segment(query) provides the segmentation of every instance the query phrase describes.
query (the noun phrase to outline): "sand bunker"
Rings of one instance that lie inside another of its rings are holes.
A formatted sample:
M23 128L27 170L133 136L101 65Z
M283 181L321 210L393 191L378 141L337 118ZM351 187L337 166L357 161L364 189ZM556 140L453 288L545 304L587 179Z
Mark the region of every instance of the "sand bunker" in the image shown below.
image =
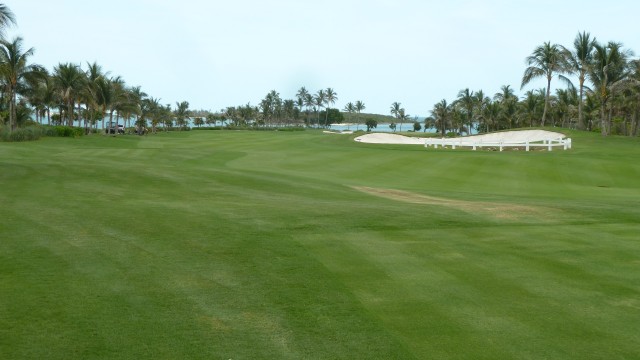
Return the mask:
M387 144L409 144L424 145L426 138L420 137L409 137L407 136L389 133L371 133L356 137L354 140L360 142L366 143Z
M551 150L551 146L562 146L566 149L571 147L571 139L566 139L565 134L543 130L520 130L518 131L508 131L454 138L439 139L441 138L411 137L390 133L373 133L360 136L353 140L364 143L387 144L404 144L444 146L461 147L489 147L493 146L508 147L528 147L545 147Z

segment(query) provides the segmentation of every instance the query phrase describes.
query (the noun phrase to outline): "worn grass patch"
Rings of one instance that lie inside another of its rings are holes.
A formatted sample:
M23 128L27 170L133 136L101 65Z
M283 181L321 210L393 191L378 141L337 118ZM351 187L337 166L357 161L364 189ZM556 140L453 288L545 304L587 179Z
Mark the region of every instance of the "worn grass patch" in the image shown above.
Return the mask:
M354 189L373 195L389 199L408 203L447 207L462 211L469 213L480 214L506 220L520 220L530 218L534 218L540 220L552 220L558 211L547 208L505 203L478 201L468 201L437 197L393 189L387 189L353 186Z

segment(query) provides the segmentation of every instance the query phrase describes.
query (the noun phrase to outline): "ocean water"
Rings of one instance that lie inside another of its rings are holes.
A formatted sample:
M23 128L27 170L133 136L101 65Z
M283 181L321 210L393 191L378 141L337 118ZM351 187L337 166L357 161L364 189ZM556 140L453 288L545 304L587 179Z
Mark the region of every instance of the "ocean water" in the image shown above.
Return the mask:
M341 124L337 125L333 124L335 125L330 126L330 130L337 131L341 131L348 130L352 131L361 130L366 131L366 126L362 124L358 126L354 125L347 125ZM376 128L371 130L373 132L388 132L390 133L394 131L389 127L390 123L381 123L383 124L378 124ZM409 131L413 132L413 123L404 123L401 128L399 124L396 124L395 132L401 132L399 131L405 132ZM417 133L421 133L432 134L437 133L437 129L433 128L429 128L425 129L421 123L422 129ZM474 135L478 133L475 128L478 124L474 124L474 127L471 132L471 135Z
M335 124L330 126L330 130L335 131L343 131L347 130L350 131L354 131L359 130L366 131L367 127L363 124L357 125L359 126L353 125ZM389 127L390 123L382 123L377 125L376 129L372 129L372 132L388 132L390 133L394 131ZM404 123L400 128L400 124L396 124L395 132L402 132L413 131L413 123ZM423 126L419 133L425 132L426 133L436 133L436 128L430 128L432 129L427 128L426 132Z

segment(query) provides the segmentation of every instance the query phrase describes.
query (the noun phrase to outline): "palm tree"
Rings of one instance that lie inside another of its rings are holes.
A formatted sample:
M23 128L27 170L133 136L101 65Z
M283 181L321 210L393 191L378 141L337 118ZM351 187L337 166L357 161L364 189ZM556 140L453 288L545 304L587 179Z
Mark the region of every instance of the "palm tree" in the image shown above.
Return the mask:
M331 105L336 104L334 103L338 100L337 95L337 93L331 88L327 88L326 91L326 95L325 102L327 106L326 108L325 117L325 126L329 125L327 122L328 117L328 113Z
M307 89L303 86L297 91L296 96L298 98L305 99L306 97L309 93Z
M469 136L471 133L473 117L473 112L476 102L476 100L474 96L474 92L469 90L469 88L465 88L467 89L461 90L458 94L458 101L465 111L467 119L469 123L469 127L467 133Z
M630 136L637 136L640 121L639 117L640 113L640 60L634 60L630 62L631 73L632 85L629 90L630 94L629 95L633 104L631 107L633 108L632 114L631 125L631 129Z
M391 104L390 111L393 116L397 119L400 118L398 117L401 109L401 103L397 102L395 102ZM400 126L400 132L401 130L401 124Z
M111 101L109 109L109 126L114 126L114 133L117 137L117 130L119 121L119 117L122 115L123 105L128 101L127 96L125 89L125 83L121 76L117 76L109 79L108 84L110 88L111 97ZM113 121L113 117L114 111L116 114L116 121L114 125Z
M123 88L121 99L117 107L118 116L122 115L123 119L123 123L125 127L130 128L130 119L134 116L138 117L141 111L140 107L140 103L141 99L138 97L145 93L143 93L138 85L138 87L128 88L127 87Z
M16 22L15 17L13 13L6 5L2 4L0 4L0 38L3 38L5 28L6 28L11 25L16 25Z
M298 97L295 101L294 117L297 121L299 118L299 117L303 110L304 105L305 107L305 102L304 97ZM309 120L307 119L305 119L305 122Z
M310 110L314 105L315 103L313 95L307 93L304 98L304 104L306 108L307 120L308 125L310 125L309 115L310 111Z
M578 123L581 128L585 128L586 126L583 113L584 83L589 72L593 59L593 53L596 42L596 38L591 38L590 34L586 32L578 33L574 41L574 47L572 51L562 47L569 65L568 70L572 73L578 75L579 88L578 105Z
M479 119L478 128L478 132L482 131L481 130L481 125L480 123L484 121L484 110L489 103L491 103L491 99L487 96L485 96L483 90L478 90L475 94L475 103L476 113ZM486 125L485 127L485 131L488 131Z
M61 63L54 68L53 80L58 93L67 107L67 126L73 126L74 114L74 108L76 100L83 86L85 79L85 74L81 71L79 66L74 64L68 63L63 64Z
M604 136L608 135L611 119L611 108L609 108L609 116L606 115L607 106L611 97L617 86L623 82L628 75L628 59L631 55L630 51L622 49L622 44L614 42L610 42L605 45L596 43L594 46L595 51L593 64L590 69L588 76L594 87L594 91L597 91L600 99L601 134Z
M265 125L268 122L271 116L272 110L272 106L268 96L265 99L261 100L259 107L261 113L262 121Z
M194 125L196 125L199 129L204 123L204 121L202 117L195 117L194 120Z
M441 131L442 137L445 137L446 129L449 125L451 111L451 107L444 98L439 103L435 104L431 113L437 125Z
M265 97L261 102L259 107L262 112L262 116L265 124L272 124L272 119L278 119L282 112L282 101L279 93L272 89ZM239 107L238 110L239 110L243 107Z
M12 41L0 40L0 79L8 97L9 107L9 128L12 132L16 125L16 110L17 96L26 86L26 81L37 76L45 73L44 69L38 65L33 64L27 65L27 58L34 54L34 48L23 50L22 41L22 37L17 37Z
M42 69L42 74L35 79L36 81L31 84L31 93L29 97L29 101L36 110L36 121L40 116L40 123L44 125L44 116L47 115L47 124L50 124L51 117L50 116L50 108L56 104L55 94L55 90L53 86L51 78L46 69Z
M538 117L539 113L540 104L543 100L545 96L539 97L538 93L532 90L530 90L525 93L525 97L520 104L520 109L521 113L528 122L529 127L533 127L533 121Z
M516 111L516 106L518 99L514 92L514 90L510 88L510 85L503 85L498 93L494 94L494 99L498 106L500 110L499 116L493 120L494 129L496 130L506 128L511 128L513 121L512 121Z
M216 114L210 113L209 112L206 116L206 118L205 123L210 126L212 125L215 126L217 122L217 118Z
M423 132L426 132L427 129L430 129L435 127L436 121L434 117L433 116L429 116L424 119L424 123Z
M295 103L292 99L287 99L282 102L282 110L286 126L290 125L294 117L295 109ZM252 109L250 108L252 107L248 106L244 108L247 110ZM250 114L250 110L245 113Z
M140 116L138 120L138 127L140 128L146 125L146 119L149 118L151 123L152 129L152 133L155 134L157 130L157 126L162 122L162 113L163 107L160 103L160 99L151 97L143 99L141 106L141 112Z
M189 104L186 100L181 102L176 102L176 108L174 111L174 115L176 119L176 125L180 127L180 129L188 124L187 123L190 113L189 108Z
M134 123L137 122L140 113L143 100L149 95L143 91L140 86L134 86L127 90L129 100L131 103L133 108L138 109L132 113L136 116ZM127 124L128 127L131 124Z
M362 110L366 109L365 103L359 100L354 104L355 110L356 111L358 115L357 114L356 126L356 130L358 130L360 119L360 115Z
M96 79L94 84L96 103L99 108L100 106L101 114L101 122L102 129L105 129L105 120L108 108L111 108L113 101L114 97L114 88L111 83L112 82L110 78L100 77Z
M497 126L499 115L500 117L501 109L500 104L496 102L490 102L485 108L483 115L485 122L487 126L487 132L491 130L497 130L498 126Z
M108 73L104 72L101 66L95 62L93 63L87 63L88 68L86 72L86 78L79 96L86 106L89 113L89 120L92 125L97 125L97 121L94 117L100 106L100 88L99 83Z
M405 113L405 109L403 108L401 108L398 112L398 116L397 116L400 123L400 130L398 131L401 131L402 123L404 122L410 118L410 115Z
M567 62L565 58L565 54L557 44L550 44L550 42L546 42L542 45L537 47L530 56L525 59L529 67L525 71L522 79L521 90L525 86L532 80L539 77L545 77L547 81L546 95L544 108L541 122L541 126L544 126L549 103L550 93L550 86L553 75L558 74L560 79L570 83L568 79L561 74L567 72Z
M554 107L558 116L561 120L561 127L566 127L567 120L571 118L571 116L575 109L578 104L578 94L576 88L571 88L567 89L556 89L556 103Z
M354 104L351 102L350 102L346 104L344 110L342 110L346 112L349 114L349 118L348 122L349 124L347 127L348 130L350 125L351 119L351 114L353 114L356 110Z
M309 104L307 101L310 95L307 89L304 86L300 88L296 94L296 96L298 101L297 105L301 108L306 105L307 107L307 117L306 121L308 122L309 121L308 116L309 115L308 108Z
M319 128L319 109L325 105L326 101L326 94L324 90L320 89L316 94L314 98L314 105L318 106L317 111L318 111L317 116L317 125Z

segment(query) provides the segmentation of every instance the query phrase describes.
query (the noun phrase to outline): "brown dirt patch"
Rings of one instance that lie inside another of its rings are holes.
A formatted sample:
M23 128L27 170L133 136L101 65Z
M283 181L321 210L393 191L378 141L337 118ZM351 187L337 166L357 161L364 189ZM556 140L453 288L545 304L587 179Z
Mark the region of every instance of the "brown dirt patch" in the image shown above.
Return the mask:
M460 200L436 197L399 190L355 186L351 188L373 195L389 199L408 203L447 207L466 212L488 215L499 219L512 220L518 220L526 218L548 219L552 217L555 210L547 208L508 203L504 203Z

